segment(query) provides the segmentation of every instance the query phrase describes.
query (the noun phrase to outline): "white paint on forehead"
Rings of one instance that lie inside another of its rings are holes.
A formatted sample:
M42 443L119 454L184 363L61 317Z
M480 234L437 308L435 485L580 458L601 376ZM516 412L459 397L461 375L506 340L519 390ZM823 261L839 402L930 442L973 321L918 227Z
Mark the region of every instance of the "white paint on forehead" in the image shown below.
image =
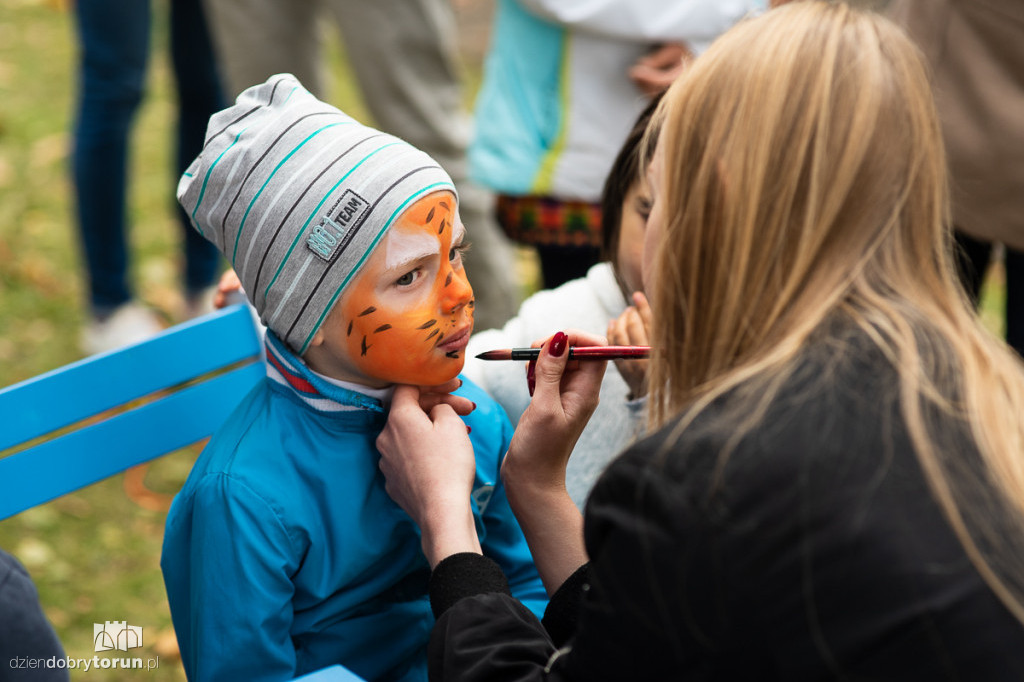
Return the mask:
M453 229L452 245L455 246L459 244L465 237L466 229L457 211L456 210Z
M407 264L425 258L438 255L441 247L440 240L429 232L420 230L410 231L404 231L399 226L395 226L387 232L383 246L385 250L385 269L390 270L397 269Z

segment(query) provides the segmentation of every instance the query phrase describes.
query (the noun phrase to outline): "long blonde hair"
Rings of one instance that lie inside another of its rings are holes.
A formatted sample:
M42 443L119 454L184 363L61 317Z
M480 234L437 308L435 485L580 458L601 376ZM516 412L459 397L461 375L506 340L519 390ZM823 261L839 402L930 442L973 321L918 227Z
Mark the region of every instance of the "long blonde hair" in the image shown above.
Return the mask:
M663 174L657 201L666 220L653 268L651 394L652 425L659 426L679 415L678 434L713 400L740 386L753 403L735 438L756 425L811 334L839 314L859 326L897 367L901 411L919 460L935 496L972 561L1000 599L1024 623L1024 368L1017 356L982 327L957 282L953 259L944 150L927 74L917 50L899 29L882 17L840 3L795 2L735 27L700 57L668 92L656 117ZM928 406L967 424L986 467L979 473L934 439L923 413ZM1007 525L1015 529L1008 548L992 552L988 534ZM975 503L980 498L998 500L999 525L988 506Z

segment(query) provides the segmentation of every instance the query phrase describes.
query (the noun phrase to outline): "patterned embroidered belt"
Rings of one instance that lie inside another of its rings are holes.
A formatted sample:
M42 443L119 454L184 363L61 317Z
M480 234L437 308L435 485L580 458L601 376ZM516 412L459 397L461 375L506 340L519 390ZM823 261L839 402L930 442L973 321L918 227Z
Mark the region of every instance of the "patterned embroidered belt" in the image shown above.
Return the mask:
M520 196L498 195L496 208L498 222L510 239L517 242L534 245L581 246L601 247L601 204L582 201L565 201L545 196Z

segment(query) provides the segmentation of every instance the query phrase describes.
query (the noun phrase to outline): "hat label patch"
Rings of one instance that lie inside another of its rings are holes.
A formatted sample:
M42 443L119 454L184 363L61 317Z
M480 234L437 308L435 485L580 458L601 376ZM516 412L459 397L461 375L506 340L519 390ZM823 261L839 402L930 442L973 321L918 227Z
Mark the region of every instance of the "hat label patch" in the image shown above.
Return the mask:
M366 200L351 190L346 190L341 197L327 213L319 224L314 227L307 238L306 243L307 248L320 258L328 262L332 261L350 240L351 234L363 221L368 213L370 206Z

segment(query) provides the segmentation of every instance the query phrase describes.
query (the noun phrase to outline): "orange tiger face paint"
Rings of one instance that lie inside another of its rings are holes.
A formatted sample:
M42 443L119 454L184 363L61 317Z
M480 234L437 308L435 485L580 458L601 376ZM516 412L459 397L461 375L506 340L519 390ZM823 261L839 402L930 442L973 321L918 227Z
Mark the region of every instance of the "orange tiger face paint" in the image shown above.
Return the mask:
M464 350L473 327L473 294L461 261L465 230L457 216L455 197L448 191L424 196L405 211L389 229L325 321L313 343L321 348L311 348L319 366L313 368L334 377L377 387L395 383L438 385L456 376L464 365Z

